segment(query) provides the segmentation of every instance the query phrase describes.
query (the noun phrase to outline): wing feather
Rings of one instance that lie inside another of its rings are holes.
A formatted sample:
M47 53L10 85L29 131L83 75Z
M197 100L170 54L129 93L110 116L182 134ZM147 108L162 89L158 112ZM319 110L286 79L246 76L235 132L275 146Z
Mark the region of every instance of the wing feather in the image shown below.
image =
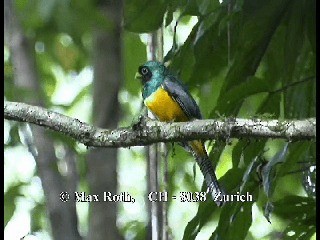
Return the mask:
M186 87L184 87L183 83L178 80L172 76L167 76L164 81L163 84L164 89L168 92L171 97L176 101L183 110L190 120L193 119L202 119L202 116L199 108L197 104Z

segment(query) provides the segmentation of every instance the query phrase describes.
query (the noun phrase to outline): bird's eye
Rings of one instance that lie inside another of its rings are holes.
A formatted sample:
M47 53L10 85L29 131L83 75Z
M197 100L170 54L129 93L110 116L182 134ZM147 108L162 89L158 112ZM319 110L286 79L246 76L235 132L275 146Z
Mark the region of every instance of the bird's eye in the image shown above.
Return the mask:
M141 74L143 75L147 75L149 71L148 68L144 67L142 67L141 70Z

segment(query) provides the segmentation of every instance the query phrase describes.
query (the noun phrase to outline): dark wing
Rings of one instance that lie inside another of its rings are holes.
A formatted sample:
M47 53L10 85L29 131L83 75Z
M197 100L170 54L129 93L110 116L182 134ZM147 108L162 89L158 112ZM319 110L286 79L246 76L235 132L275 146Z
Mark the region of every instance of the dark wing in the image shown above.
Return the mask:
M202 116L199 108L197 104L191 95L186 87L184 87L183 83L176 79L172 76L166 76L165 81L164 79L163 86L164 88L169 94L180 106L183 110L186 115L191 119L202 119Z

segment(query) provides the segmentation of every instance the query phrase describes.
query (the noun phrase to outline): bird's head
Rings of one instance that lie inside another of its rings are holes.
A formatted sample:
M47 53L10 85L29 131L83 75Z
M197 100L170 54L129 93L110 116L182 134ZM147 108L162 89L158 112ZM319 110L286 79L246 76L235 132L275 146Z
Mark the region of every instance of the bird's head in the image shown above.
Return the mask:
M135 77L141 80L143 85L148 84L154 85L161 84L163 81L167 71L166 67L161 63L156 61L149 61L139 67Z
M169 71L167 69L162 63L155 61L149 61L142 65L138 68L138 72L136 73L135 78L140 79L143 85L142 95L144 99L151 95L154 92L160 87Z

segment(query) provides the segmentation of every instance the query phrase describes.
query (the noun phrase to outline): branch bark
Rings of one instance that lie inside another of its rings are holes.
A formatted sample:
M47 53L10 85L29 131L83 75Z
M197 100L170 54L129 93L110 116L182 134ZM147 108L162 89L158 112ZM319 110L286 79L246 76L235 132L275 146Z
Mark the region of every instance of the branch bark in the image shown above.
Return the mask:
M87 146L98 147L118 147L141 146L159 142L175 142L199 139L218 139L241 138L277 138L291 141L312 140L316 140L316 118L311 118L300 120L284 120L286 121L273 120L230 118L219 120L211 119L201 120L197 120L190 122L180 122L168 123L156 121L141 117L139 122L130 127L113 129L101 129L62 114L39 107L30 105L23 103L4 101L4 117L5 119L31 123L48 128L55 131L60 132L71 137Z

